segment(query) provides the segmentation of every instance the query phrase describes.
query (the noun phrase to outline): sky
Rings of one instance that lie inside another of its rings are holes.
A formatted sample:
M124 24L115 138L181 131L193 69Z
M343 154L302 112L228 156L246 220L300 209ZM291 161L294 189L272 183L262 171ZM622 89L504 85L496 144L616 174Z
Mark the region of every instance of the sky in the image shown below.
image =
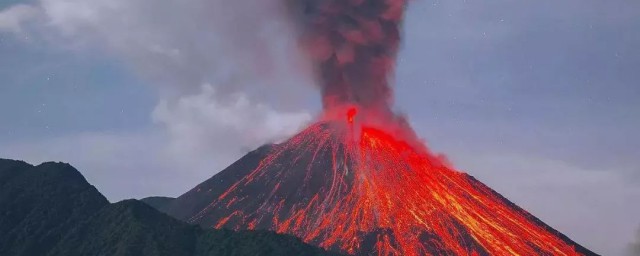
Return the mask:
M313 119L321 107L311 70L296 46L294 33L277 0L189 0L0 0L0 157L26 160L35 164L46 161L70 162L111 201L156 195L179 196L259 145L287 138ZM640 115L640 2L631 0L566 0L544 1L482 0L417 0L409 4L395 78L395 109L406 114L417 132L433 151L445 154L455 167L472 175L577 242L603 255L626 255L640 226Z

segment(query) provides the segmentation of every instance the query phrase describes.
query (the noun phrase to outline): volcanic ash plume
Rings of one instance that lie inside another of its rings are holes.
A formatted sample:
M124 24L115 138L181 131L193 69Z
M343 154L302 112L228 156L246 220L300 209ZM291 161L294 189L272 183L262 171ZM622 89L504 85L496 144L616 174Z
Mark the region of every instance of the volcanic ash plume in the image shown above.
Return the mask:
M316 66L321 82L324 108L329 109L338 105L355 104L367 109L388 110L391 103L392 93L388 80L392 73L400 40L399 27L401 23L407 0L288 0L294 18L301 34L301 41Z

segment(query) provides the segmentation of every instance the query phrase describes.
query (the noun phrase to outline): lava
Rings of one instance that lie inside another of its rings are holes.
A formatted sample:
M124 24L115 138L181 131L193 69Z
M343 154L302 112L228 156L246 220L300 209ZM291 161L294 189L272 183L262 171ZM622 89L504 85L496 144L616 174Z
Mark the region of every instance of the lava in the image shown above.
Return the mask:
M458 172L431 155L424 147L416 147L415 138L407 138L387 128L358 115L363 111L349 108L341 115L329 115L286 142L277 146L256 169L232 186L206 208L192 218L191 222L202 222L201 218L210 218L209 213L216 212L219 216L211 220L215 228L246 229L266 229L299 237L305 241L328 249L351 254L400 255L579 255L573 246L568 244L554 233L538 223L526 212L511 205L496 193L464 173ZM267 191L258 191L267 187Z
M354 118L357 113L357 110L354 106L353 108L349 108L347 111L347 120L349 124L352 124L354 122Z

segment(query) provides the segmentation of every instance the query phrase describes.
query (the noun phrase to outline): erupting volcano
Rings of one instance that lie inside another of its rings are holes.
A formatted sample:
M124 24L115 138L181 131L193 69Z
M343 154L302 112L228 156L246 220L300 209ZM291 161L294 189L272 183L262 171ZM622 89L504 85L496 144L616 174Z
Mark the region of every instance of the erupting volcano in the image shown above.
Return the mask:
M284 143L260 150L264 156L256 166L243 172L239 170L248 166L232 166L230 171L240 171L236 179L226 170L178 199L188 203L194 197L214 198L211 203L204 206L192 216L182 215L190 221L208 227L238 229L265 229L296 236L308 242L331 250L359 255L578 255L590 253L528 214L470 176L454 170L430 153L399 126L391 128L366 121L361 109L345 108L341 115L329 115ZM185 209L185 205L178 205L177 210ZM243 165L249 161L241 161L235 164Z
M455 170L442 159L433 155L416 136L405 120L391 110L391 90L389 84L400 39L399 28L406 5L405 0L292 0L286 4L298 26L302 44L317 67L325 110L315 123L283 143L262 148L250 154L219 174L177 199L167 211L173 215L207 227L237 229L263 229L296 236L309 243L342 253L364 255L571 255L594 254L543 223L470 176Z

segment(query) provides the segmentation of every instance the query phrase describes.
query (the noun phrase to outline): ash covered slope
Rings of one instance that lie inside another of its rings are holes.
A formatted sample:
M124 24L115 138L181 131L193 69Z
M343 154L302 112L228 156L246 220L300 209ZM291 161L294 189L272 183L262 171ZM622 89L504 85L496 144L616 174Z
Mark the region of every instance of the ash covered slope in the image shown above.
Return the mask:
M77 170L68 164L56 163L45 163L37 166L33 166L24 162L0 159L0 255L51 255L172 255L199 256L214 255L333 255L321 249L304 243L297 238L266 231L254 231L204 230L196 226L186 224L156 210L144 203L136 200L128 200L112 204L91 185L84 178ZM159 201L167 203L165 198Z
M264 147L249 154L226 169L175 200L168 208L168 213L189 222L215 228L270 230L297 236L309 243L337 252L361 255L503 255L507 254L550 255L596 255L545 224L469 175L454 171L432 159L413 152L400 143L375 130L364 129L362 141L358 141L358 152L354 154L354 148L343 139L331 124L319 123L302 132L283 144Z

